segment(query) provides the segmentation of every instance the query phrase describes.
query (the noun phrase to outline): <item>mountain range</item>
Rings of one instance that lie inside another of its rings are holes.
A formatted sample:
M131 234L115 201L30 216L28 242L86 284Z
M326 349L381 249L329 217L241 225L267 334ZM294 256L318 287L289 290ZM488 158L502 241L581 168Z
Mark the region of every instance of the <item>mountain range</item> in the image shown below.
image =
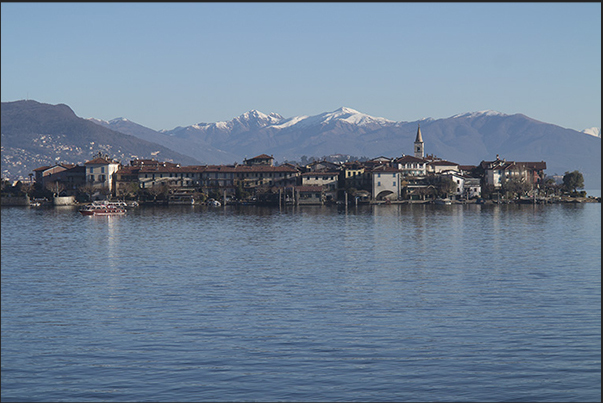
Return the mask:
M567 171L578 170L584 174L586 189L601 189L601 140L598 129L594 128L581 132L538 121L521 114L510 115L490 110L460 114L441 119L430 118L407 122L400 122L368 115L347 107L311 116L304 115L286 118L277 113L265 114L254 109L228 121L180 126L170 130L156 131L121 117L108 121L92 118L87 119L77 118L68 106L41 104L31 100L2 103L2 173L6 176L17 168L13 159L5 158L5 154L12 157L17 149L28 150L26 142L38 144L52 132L52 138L45 141L80 150L77 160L65 161L75 163L92 156L94 146L104 146L103 150L118 159L137 156L167 161L172 160L183 165L200 164L229 164L262 154L273 155L277 162L299 160L301 156L320 157L335 154L353 155L371 158L380 156L398 157L412 152L417 129L420 125L426 153L464 165L477 165L483 160L493 160L497 155L508 160L523 161L547 161L547 175L562 174ZM32 105L46 111L43 119L16 113L20 109L28 109ZM81 126L83 121L109 132L95 131L88 125L83 131L89 134L83 140L81 131L74 129L75 122ZM55 148L44 155L49 160L68 157ZM10 119L13 123L5 125L5 111L12 109ZM59 130L57 121L63 121L64 131ZM40 156L44 153L41 149L35 149ZM51 111L57 115L51 118ZM27 171L21 166L20 172Z
M286 118L277 113L265 114L256 110L249 111L231 120L212 123L201 123L169 130L154 131L122 118L109 121L92 120L103 126L161 144L210 164L234 163L261 154L272 154L277 161L298 160L302 155L318 157L334 154L347 154L372 158L377 156L396 157L412 153L417 127L421 127L426 153L464 165L477 165L483 160L493 160L497 155L508 160L523 161L547 161L547 175L562 175L567 171L579 170L584 176L587 189L601 189L601 141L597 127L581 132L538 121L521 114L510 115L490 110L460 114L441 119L431 118L408 122L399 122L362 113L350 108L343 107L334 111L312 116L305 115Z

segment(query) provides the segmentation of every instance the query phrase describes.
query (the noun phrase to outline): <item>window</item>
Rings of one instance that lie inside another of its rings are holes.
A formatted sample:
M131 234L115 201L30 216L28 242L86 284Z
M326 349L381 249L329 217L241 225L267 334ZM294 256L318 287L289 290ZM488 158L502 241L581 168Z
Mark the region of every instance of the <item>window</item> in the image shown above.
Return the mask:
M393 184L394 188L396 186L396 182L394 180Z
M92 167L90 167L90 171L88 172L93 173L94 172L94 168Z
M101 169L101 173L105 173L105 168L103 167L99 168Z
M378 182L377 185L378 186L380 187L381 186L381 182Z

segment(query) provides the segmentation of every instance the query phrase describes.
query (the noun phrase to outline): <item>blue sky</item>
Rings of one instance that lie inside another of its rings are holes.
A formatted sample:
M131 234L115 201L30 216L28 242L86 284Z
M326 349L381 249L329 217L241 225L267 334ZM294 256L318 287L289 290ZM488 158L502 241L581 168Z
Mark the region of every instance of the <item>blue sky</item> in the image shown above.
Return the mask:
M30 99L45 103L69 105L78 116L109 120L120 116L156 130L229 119L255 108L264 113L277 112L285 117L320 114L345 106L373 116L400 121L412 121L427 117L442 118L465 112L493 110L509 114L521 113L538 120L577 130L601 126L601 3L1 3L1 98L3 102Z

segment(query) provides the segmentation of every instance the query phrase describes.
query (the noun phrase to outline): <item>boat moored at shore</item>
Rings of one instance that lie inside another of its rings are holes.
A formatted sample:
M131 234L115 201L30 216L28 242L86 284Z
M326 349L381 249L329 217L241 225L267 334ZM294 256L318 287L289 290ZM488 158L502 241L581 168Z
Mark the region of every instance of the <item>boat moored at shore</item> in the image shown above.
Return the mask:
M109 202L105 201L103 202L94 202L85 206L81 209L79 211L82 215L87 216L101 216L126 215L126 210L127 204L124 202Z

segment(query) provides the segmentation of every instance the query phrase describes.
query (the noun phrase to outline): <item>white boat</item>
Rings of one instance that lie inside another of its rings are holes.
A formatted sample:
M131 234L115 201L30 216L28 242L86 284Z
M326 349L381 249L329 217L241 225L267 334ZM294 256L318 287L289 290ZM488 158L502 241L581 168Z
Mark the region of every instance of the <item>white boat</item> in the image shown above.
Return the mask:
M83 215L88 216L101 216L126 215L126 208L127 204L124 202L112 202L104 201L102 202L94 202L85 206L78 211Z
M433 202L436 204L441 205L451 205L452 203L453 202L449 199L437 199Z
M207 201L207 205L212 206L218 207L221 206L221 203L218 201L214 199L210 199Z

